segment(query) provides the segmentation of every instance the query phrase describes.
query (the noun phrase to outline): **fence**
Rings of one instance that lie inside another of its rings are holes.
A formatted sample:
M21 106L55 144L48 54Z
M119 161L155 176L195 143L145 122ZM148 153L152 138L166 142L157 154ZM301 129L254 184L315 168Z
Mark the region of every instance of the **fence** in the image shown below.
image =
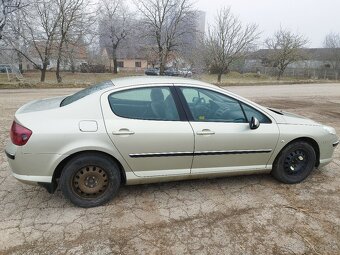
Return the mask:
M284 71L283 77L289 77L305 79L313 79L338 80L339 78L340 70L336 70L328 68L286 68L285 73ZM236 70L234 71L239 71L243 73L258 73L270 76L277 76L278 72L279 71L275 68L271 67L264 67L260 66L262 67L243 68L240 70Z

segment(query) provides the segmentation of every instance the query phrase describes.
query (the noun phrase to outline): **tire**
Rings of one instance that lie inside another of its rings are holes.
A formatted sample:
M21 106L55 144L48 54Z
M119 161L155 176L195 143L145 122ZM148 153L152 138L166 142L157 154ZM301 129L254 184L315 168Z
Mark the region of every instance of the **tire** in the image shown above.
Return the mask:
M314 168L316 161L316 154L313 147L309 143L300 141L290 144L281 151L278 157L275 161L272 172L271 173L274 178L281 182L288 184L292 184L301 182L308 177L311 172Z
M64 196L77 206L86 208L98 206L102 205L110 201L118 192L121 181L121 177L118 165L109 157L104 155L92 153L88 153L77 156L67 163L62 172L60 179L60 187Z

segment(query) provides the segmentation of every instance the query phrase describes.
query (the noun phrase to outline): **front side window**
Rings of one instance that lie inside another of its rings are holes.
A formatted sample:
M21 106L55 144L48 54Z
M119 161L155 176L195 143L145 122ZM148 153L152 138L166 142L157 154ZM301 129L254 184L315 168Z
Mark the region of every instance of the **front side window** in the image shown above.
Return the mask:
M247 105L242 103L242 106L246 116L248 120L249 121L250 121L252 117L256 117L259 121L261 123L271 123L271 120L265 115L251 107Z
M247 122L247 120L240 105L239 101L236 100L227 96L210 90L197 88L181 88L181 90L187 103L193 117L194 121L207 122L224 122L243 123Z
M110 106L114 114L121 117L133 119L154 120L172 121L176 121L180 120L176 105L173 98L169 88L167 87L154 87L150 88L143 88L131 89L117 92L110 94L108 98Z

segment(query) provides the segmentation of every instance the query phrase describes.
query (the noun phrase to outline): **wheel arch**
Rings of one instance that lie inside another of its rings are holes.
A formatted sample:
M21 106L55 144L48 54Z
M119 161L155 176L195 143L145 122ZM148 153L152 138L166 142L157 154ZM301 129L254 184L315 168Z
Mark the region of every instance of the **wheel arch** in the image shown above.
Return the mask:
M316 160L315 167L318 167L320 163L320 149L318 144L313 138L307 137L300 137L293 140L292 140L283 147L277 155L274 161L274 163L275 165L282 152L285 148L293 143L301 141L306 142L312 146L315 152L316 156Z
M93 154L104 155L112 159L118 165L121 176L121 183L124 184L126 183L126 174L124 169L121 163L113 156L112 155L102 151L94 150L86 150L82 151L79 151L72 154L67 157L60 162L55 169L53 174L52 181L53 183L57 184L57 179L60 178L62 172L67 163L71 161L73 158L82 154L87 154L91 153Z

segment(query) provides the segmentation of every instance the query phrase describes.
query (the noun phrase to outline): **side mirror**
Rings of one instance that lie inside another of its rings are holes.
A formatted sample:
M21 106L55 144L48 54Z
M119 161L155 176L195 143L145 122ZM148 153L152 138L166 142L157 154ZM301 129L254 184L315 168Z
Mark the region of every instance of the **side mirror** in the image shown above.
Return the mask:
M255 130L253 129L257 129L260 125L260 122L259 121L256 117L252 117L250 123L249 122L250 129Z

